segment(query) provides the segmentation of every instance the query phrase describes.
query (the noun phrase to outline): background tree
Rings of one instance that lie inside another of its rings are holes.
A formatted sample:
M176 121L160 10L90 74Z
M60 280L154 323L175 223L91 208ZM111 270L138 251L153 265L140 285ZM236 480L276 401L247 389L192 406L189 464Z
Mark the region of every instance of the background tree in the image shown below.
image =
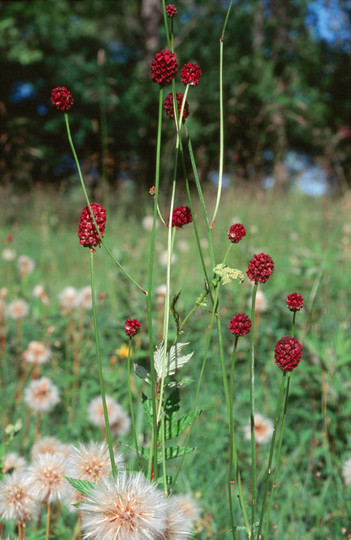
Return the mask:
M154 165L150 160L156 129L157 87L150 82L149 69L153 53L166 47L160 0L122 0L118 3L108 0L88 0L72 2L65 0L33 0L22 2L5 2L0 7L0 85L1 145L0 170L2 183L14 182L30 186L34 181L48 182L65 180L76 173L66 141L62 119L49 105L50 90L59 85L68 86L77 100L70 114L75 141L88 179L93 187L96 176L103 174L113 186L131 177L138 184L152 185ZM346 3L337 4L335 0L325 6L304 0L239 0L234 5L225 39L225 64L224 83L226 122L226 170L250 181L259 181L268 170L273 170L279 186L284 186L287 176L285 160L287 150L292 148L321 158L326 168L348 182L349 138L350 101L348 95L351 81L350 58L350 9ZM175 21L175 45L180 65L193 60L201 66L204 82L189 95L190 113L189 124L203 180L207 179L208 171L217 167L218 131L218 71L219 37L225 11L215 0L181 0L177 3L178 15ZM333 10L334 31L326 40L319 28L318 9Z

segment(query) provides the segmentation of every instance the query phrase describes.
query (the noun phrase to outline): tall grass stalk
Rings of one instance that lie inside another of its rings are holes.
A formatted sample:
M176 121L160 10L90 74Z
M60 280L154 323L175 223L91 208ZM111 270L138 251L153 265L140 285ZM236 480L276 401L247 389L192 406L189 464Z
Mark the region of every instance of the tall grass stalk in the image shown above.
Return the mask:
M99 338L99 333L96 310L95 289L94 266L94 253L90 250L90 269L91 285L92 307L94 325L96 348L96 355L97 361L101 396L102 400L105 424L107 443L108 444L112 473L115 478L117 475L117 470L114 457L113 443L111 433L106 402L106 398L105 389L102 366Z

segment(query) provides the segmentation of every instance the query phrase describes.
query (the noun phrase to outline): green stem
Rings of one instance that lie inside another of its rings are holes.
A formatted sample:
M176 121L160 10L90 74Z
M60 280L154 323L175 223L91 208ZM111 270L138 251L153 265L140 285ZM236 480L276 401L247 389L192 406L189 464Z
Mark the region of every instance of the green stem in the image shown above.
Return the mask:
M149 341L150 369L151 390L152 394L152 418L153 422L152 431L152 437L148 469L148 477L150 480L153 475L156 480L158 476L157 463L157 431L158 429L156 417L156 384L154 362L153 324L152 321L152 303L153 271L155 247L156 227L158 200L160 177L160 164L161 142L162 113L163 109L163 88L160 86L159 98L158 121L157 137L156 156L155 185L154 213L153 218L153 225L151 239L149 262L147 292L148 290L147 303L148 337Z
M238 460L235 436L234 423L234 372L238 339L238 335L235 339L231 362L231 372L230 377L229 398L230 405L229 414L230 438L230 454L228 476L228 485L230 509L232 514L231 518L232 528L234 528L231 480L233 467L234 468L240 503L246 527L247 532L250 533L250 524L246 509L243 492L240 472L238 466Z
M286 390L284 408L278 447L274 475L272 483L271 488L270 498L265 531L264 537L268 540L268 532L270 516L271 511L272 507L273 496L275 488L279 465L283 436L285 424L287 409L288 399L290 387L290 378L291 374L289 371L288 376ZM283 381L286 375L286 371L283 375Z
M251 504L251 534L254 535L254 528L256 504L256 453L255 430L255 423L254 419L255 415L254 371L255 355L254 339L255 337L255 310L256 296L258 287L258 283L255 283L252 292L251 316L252 326L250 334L250 414L251 436L251 489L252 493Z
M198 233L197 220L193 208L191 195L188 176L187 173L184 154L183 149L182 143L180 140L180 149L182 161L183 174L184 174L188 199L192 217L195 236L199 254L203 270L209 293L210 293L212 302L213 302L211 287L211 285L206 268L201 246L199 232ZM194 158L192 154L193 164L196 170ZM188 137L188 130L187 135Z
M162 446L162 460L163 480L164 490L166 497L168 494L167 478L166 461L166 449L165 428L165 419L163 414L161 421Z
M77 155L75 149L70 130L68 115L67 113L64 113L67 132L68 138L74 158L77 167L78 173L83 191L89 210L97 232L101 241L101 243L104 248L109 255L122 272L143 294L147 295L147 293L142 286L135 281L132 277L122 266L116 259L111 252L107 247L100 232L99 228L96 222L94 214L92 210L90 201L87 192L81 170Z
M166 13L166 9L165 0L162 0L163 13L164 19L164 24L166 33L167 45L169 49L171 48L170 43L169 31L168 26L168 19ZM173 35L172 37L172 51L173 49ZM173 30L173 25L172 27L172 32Z
M211 317L207 339L204 356L200 372L196 391L192 413L192 420L190 425L188 431L184 446L184 452L182 456L172 483L171 489L173 489L175 485L184 461L191 433L196 412L199 393L203 375L205 369L211 338L214 319L216 315L216 309L218 298L219 291L219 287L217 287L214 301L212 309Z
M211 228L213 228L219 207L220 200L221 196L223 175L224 147L224 130L223 97L223 47L224 37L225 31L229 16L233 1L231 0L230 4L228 8L220 40L220 54L219 71L220 105L220 144L219 165L219 169L218 186L216 202L214 213L211 222Z
M131 345L132 339L130 338L129 340L127 368L128 384L129 399L131 419L132 423L133 435L138 463L139 469L140 467L140 457L138 448L138 444L136 431L134 411L132 395L131 384Z
M112 473L115 478L117 475L117 470L115 462L114 455L113 443L110 428L107 409L104 383L100 350L97 317L96 311L95 292L94 265L94 255L92 251L90 253L90 267L91 283L92 305L92 309L94 325L95 336L96 346L96 353L97 357L100 388L103 406L105 424L107 443L108 444Z
M265 483L263 500L261 510L259 522L257 538L260 539L262 538L261 533L263 525L264 516L266 509L266 504L269 487L269 484L272 472L272 464L275 446L276 434L278 427L282 401L283 394L285 383L285 372L282 378L279 395L276 408L272 439L271 442Z

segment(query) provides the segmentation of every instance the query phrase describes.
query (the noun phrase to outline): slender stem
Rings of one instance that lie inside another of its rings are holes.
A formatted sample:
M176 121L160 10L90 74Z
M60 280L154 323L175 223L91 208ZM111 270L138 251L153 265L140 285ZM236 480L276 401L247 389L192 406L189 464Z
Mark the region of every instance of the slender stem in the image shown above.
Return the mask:
M166 9L165 0L162 0L163 11L164 19L164 24L166 33L167 43L168 48L170 49L170 40L168 26L168 21L166 13ZM173 35L172 37L172 47L173 45ZM172 34L173 32L173 25L172 27Z
M49 540L50 534L51 515L51 504L52 503L48 502L47 511L47 516L46 529L46 533L45 540Z
M96 354L97 358L100 388L103 406L105 425L107 442L108 444L112 473L115 478L117 475L117 470L114 457L113 443L110 428L107 407L106 402L106 398L103 375L99 339L98 326L97 319L95 295L94 263L94 254L91 250L90 255L90 267L91 285L92 307L96 346Z
M131 344L132 340L130 337L129 341L128 354L127 367L128 387L129 397L130 409L131 419L132 423L133 435L137 457L138 465L140 469L140 457L138 448L138 444L136 430L134 411L132 395L131 384Z
M167 479L166 458L166 449L165 428L165 419L164 414L161 419L161 424L162 444L162 461L163 479L164 491L167 497L168 493Z
M77 167L78 173L85 198L93 221L97 232L100 238L102 245L106 251L125 276L142 292L146 295L147 294L144 288L133 279L132 277L122 266L116 259L106 245L101 234L95 218L87 192L81 170L77 155L75 149L73 141L70 130L68 115L67 113L64 113L67 132L68 138L74 158Z
M164 345L164 354L162 366L162 371L160 385L158 406L157 415L157 425L160 421L163 401L164 388L164 384L166 373L166 365L168 341L170 305L170 275L171 269L172 247L175 233L175 229L171 227L173 211L176 183L174 178L172 189L170 212L170 219L168 233L167 267L166 274L166 291L164 307L163 339Z
M270 516L272 505L274 490L276 485L276 481L278 472L282 443L285 424L287 409L288 401L290 386L290 379L291 373L289 372L288 374L285 398L284 408L282 421L277 453L276 462L273 480L271 488L270 498L265 531L264 537L268 540L268 532ZM283 380L286 374L284 373Z
M194 419L196 413L197 405L201 383L206 364L211 338L213 325L216 314L216 309L218 298L219 291L219 287L217 287L214 301L212 309L211 317L207 339L203 361L199 376L194 402L192 413L192 420L190 425L188 431L184 446L184 452L182 456L172 483L171 489L173 489L175 485L184 461L193 425Z
M18 523L18 530L19 540L24 540L23 525L23 524L20 520Z
M254 371L255 355L254 339L255 333L255 310L256 296L258 287L258 283L255 283L252 292L251 316L252 326L250 334L250 412L251 434L251 489L252 493L251 508L251 534L254 535L254 530L256 499L256 455L255 432L255 423L254 419L255 415Z
M230 4L228 8L220 40L220 54L219 71L220 105L220 143L219 166L218 186L216 203L214 213L211 222L211 227L213 229L219 206L221 196L223 175L224 147L224 135L223 92L223 49L224 35L230 12L232 6L233 0L231 0Z
M223 109L223 40L221 37L220 42L220 78L219 76L220 82L220 133L219 164L218 185L216 201L215 207L213 215L211 222L211 227L213 229L219 206L221 195L222 190L223 170L224 148L224 142Z
M232 531L233 540L235 540L236 536L234 518L232 503L231 488L231 483L230 478L232 466L232 442L233 444L232 436L233 432L232 425L232 416L231 412L233 407L232 403L230 401L230 395L229 391L224 356L222 336L219 316L217 314L217 324L219 344L220 355L222 374L223 383L226 405L228 414L228 418L230 437L230 452L229 467L228 490L228 494L230 510L230 517L231 521ZM218 284L218 289L220 288L220 284ZM236 349L236 343L235 346Z
M193 221L193 224L196 241L201 262L204 274L208 289L211 295L211 299L213 303L213 301L210 282L207 271L201 246L200 238L197 225L197 220L193 210L192 200L191 195L189 183L185 161L184 153L182 143L180 140L180 149L182 161L183 174L184 174L188 199ZM195 160L192 154L193 166L196 170ZM187 137L189 134L187 130Z
M267 472L265 482L264 493L262 505L259 522L257 538L260 539L262 538L261 533L263 525L264 515L266 510L266 506L267 496L269 488L269 484L272 472L272 464L275 446L276 434L278 428L279 420L281 409L283 394L285 383L285 372L281 381L279 395L276 408L274 425L270 448L269 459L268 458Z
M149 341L150 369L150 374L152 398L152 418L153 422L152 433L152 442L150 450L150 454L148 468L148 478L151 479L152 474L157 481L158 472L157 467L157 432L158 428L156 418L156 385L154 363L154 345L153 340L152 305L153 268L154 262L156 227L158 200L160 177L160 164L161 142L162 113L163 107L163 88L160 86L159 98L158 121L157 137L156 156L155 185L154 213L153 218L153 224L151 240L148 273L148 277L147 292L148 290L147 303L148 335Z
M230 377L229 398L230 405L229 414L230 438L230 454L228 476L228 482L229 500L231 512L233 513L232 496L231 481L233 468L234 468L240 503L247 531L250 535L250 524L246 509L243 492L240 472L238 466L238 460L235 436L234 423L234 372L238 339L238 335L235 339L231 362L231 372ZM231 517L232 525L232 529L234 526L233 521L233 517Z

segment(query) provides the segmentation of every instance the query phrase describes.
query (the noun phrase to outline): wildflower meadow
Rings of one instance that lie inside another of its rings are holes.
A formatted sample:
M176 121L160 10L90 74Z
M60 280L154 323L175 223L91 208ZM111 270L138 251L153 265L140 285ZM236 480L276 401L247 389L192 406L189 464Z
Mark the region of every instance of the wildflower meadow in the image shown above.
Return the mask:
M146 78L154 101L155 126L153 155L154 175L143 193L128 186L117 194L106 189L103 178L94 191L86 180L75 142L79 126L69 117L81 99L59 80L47 99L65 128L67 144L75 164L75 185L68 193L40 188L34 193L3 189L4 208L1 215L0 350L1 364L0 537L5 540L112 540L253 539L314 540L351 538L350 352L348 289L351 243L350 196L311 199L295 191L280 195L243 185L223 186L223 163L225 146L223 76L226 65L226 37L233 1L217 21L218 45L218 181L216 186L203 185L192 140L193 100L204 73L194 57L185 60L177 46L177 5L162 3L164 44L152 58Z

